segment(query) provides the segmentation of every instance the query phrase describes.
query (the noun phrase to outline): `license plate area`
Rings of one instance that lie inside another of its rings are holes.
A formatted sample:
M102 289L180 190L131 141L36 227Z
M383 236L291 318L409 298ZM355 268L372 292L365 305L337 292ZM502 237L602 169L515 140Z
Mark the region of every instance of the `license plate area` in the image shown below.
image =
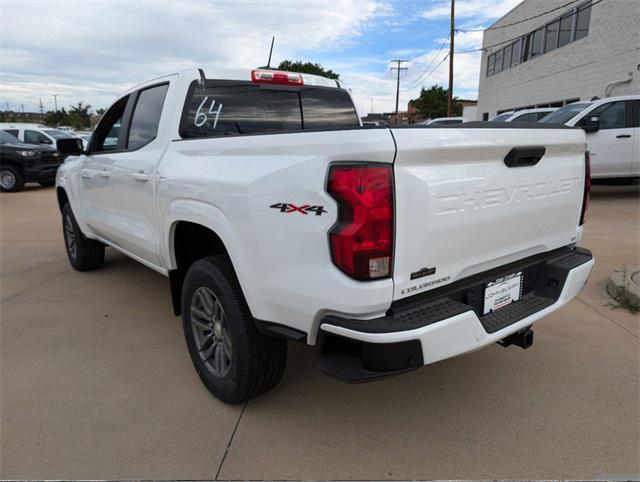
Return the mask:
M499 278L485 284L483 310L483 316L513 303L521 299L522 295L523 281L523 272L519 271Z

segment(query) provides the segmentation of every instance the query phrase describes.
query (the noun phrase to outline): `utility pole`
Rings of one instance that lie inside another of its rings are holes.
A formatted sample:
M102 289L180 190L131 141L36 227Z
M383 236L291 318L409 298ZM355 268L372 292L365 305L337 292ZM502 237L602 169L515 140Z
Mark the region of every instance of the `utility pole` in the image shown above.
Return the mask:
M56 114L58 110L57 101L57 96L59 95L55 94L53 95L54 99L55 110Z
M455 25L455 0L451 0L450 30L450 38L449 61L449 75L448 98L448 105L447 114L450 118L453 114L453 77L454 55L454 47Z
M391 67L390 70L397 70L397 82L396 95L395 112L395 116L396 124L398 124L399 100L399 94L400 74L402 70L407 70L407 67L401 67L401 64L409 61L407 60L398 59L394 59L390 61L396 64L396 67Z
M371 108L370 112L373 113L374 111L374 109L373 98L369 99L371 100Z
M21 103L21 111L23 115L24 113L24 105L25 104Z
M39 98L39 106L40 114L43 115L44 113L44 109L43 105L42 100L43 99Z

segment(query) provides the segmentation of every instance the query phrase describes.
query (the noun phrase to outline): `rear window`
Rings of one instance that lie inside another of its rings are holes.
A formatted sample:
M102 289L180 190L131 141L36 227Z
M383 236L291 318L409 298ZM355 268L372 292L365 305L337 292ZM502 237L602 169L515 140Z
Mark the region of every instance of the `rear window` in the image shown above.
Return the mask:
M206 137L282 132L293 132L302 130L353 127L360 126L356 112L347 92L336 88L314 87L287 87L259 85L250 82L206 80L204 87L195 82L190 86L181 120L180 133L183 138Z

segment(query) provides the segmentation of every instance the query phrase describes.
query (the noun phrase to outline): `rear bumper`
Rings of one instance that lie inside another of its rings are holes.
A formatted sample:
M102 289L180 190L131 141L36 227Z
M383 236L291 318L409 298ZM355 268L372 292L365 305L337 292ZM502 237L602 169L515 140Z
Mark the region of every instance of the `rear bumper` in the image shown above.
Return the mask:
M392 308L386 317L374 320L350 320L329 315L320 325L319 343L321 356L320 368L326 373L346 381L363 381L404 372L441 360L482 348L529 327L535 322L561 307L578 294L585 284L594 264L593 256L588 250L564 248L544 255L535 257L458 282L450 290L418 295L413 300ZM478 299L483 297L484 283L520 269L524 272L522 299L484 317Z

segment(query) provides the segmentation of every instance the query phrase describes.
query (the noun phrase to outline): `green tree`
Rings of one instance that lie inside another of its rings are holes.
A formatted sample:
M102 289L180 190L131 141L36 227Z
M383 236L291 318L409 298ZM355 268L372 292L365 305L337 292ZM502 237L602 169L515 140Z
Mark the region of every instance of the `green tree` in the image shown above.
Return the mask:
M77 106L70 106L69 115L69 124L76 128L87 128L91 127L91 118L90 111L92 106L88 104L85 105L83 102L78 102Z
M48 111L45 117L45 124L49 126L55 127L59 125L67 125L67 121L68 115L64 107L57 111L58 112L52 111Z
M440 86L435 85L427 89L422 88L419 97L416 99L411 101L418 111L419 115L429 118L443 117L447 116L448 105L447 98L447 90ZM453 114L456 116L462 116L462 104L454 97L453 108Z
M326 69L321 65L317 63L285 60L278 65L277 69L292 72L305 73L317 75L333 79L339 79L339 74L332 71L333 70Z

